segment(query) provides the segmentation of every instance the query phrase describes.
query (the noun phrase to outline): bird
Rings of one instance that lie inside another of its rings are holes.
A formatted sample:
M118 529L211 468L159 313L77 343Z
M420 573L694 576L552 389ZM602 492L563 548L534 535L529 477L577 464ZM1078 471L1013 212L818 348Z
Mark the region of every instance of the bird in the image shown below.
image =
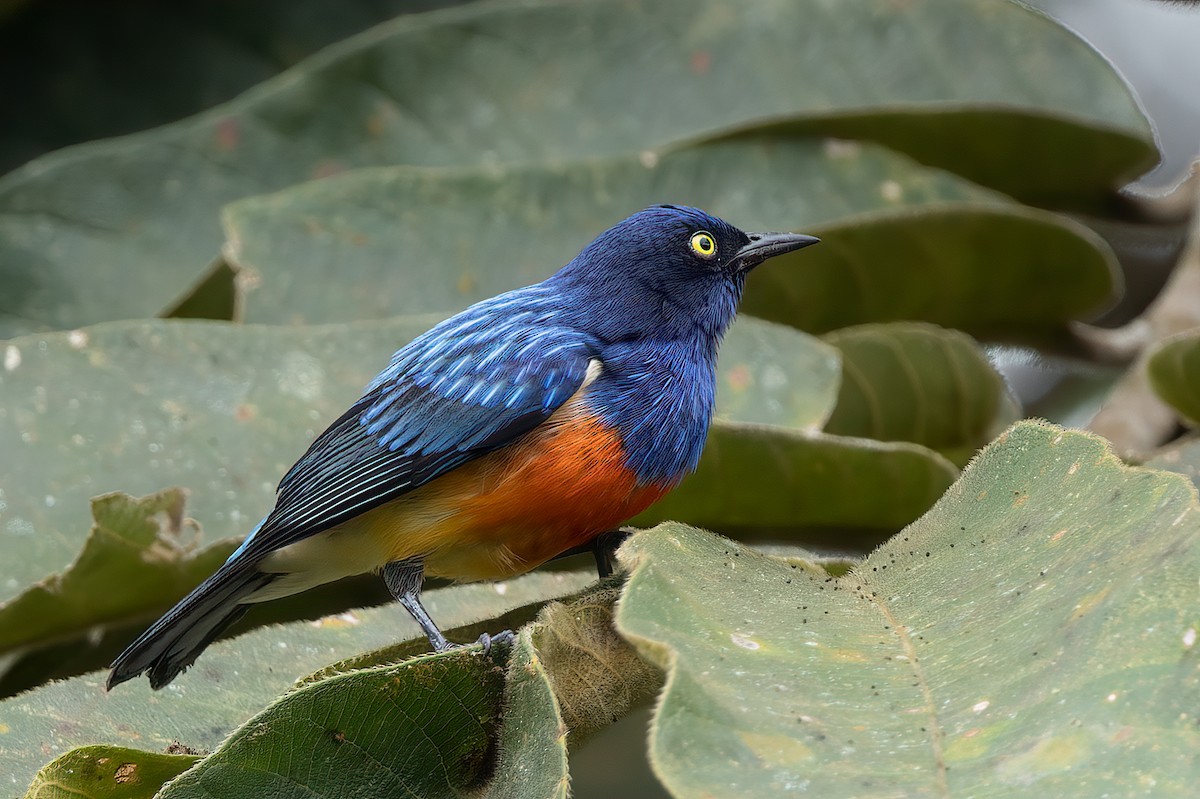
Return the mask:
M766 260L819 242L816 237L794 233L748 233L695 207L662 204L639 211L601 233L567 264L544 281L481 301L436 325L401 348L352 406L317 437L279 483L273 508L221 567L128 646L111 665L107 689L146 673L154 690L171 682L252 605L353 575L378 572L396 600L413 616L436 653L453 648L419 600L425 575L460 581L500 580L524 573L564 552L583 550L663 496L697 467L713 413L718 346L737 309L749 271ZM480 638L486 648L501 636Z

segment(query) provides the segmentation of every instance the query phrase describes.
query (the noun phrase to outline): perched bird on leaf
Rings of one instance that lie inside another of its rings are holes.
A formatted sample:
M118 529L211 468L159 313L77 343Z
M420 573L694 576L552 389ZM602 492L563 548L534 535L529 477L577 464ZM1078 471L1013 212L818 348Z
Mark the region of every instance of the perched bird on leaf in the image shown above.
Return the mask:
M734 316L748 271L767 259L817 242L800 234L750 234L694 208L663 205L640 211L601 234L564 268L540 283L487 299L440 323L398 351L357 402L318 437L280 482L275 506L225 564L131 644L113 663L108 688L146 672L154 689L169 683L253 603L279 598L347 576L378 570L395 598L412 614L437 652L452 648L419 601L425 574L465 581L500 579L523 573L568 550L581 549L659 499L697 466L713 411L718 343Z

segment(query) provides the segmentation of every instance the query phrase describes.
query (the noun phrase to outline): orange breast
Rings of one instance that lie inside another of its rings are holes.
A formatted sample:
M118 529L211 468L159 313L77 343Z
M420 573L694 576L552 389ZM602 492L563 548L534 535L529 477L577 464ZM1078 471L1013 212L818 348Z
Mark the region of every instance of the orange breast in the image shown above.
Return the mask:
M437 527L441 552L430 553L426 560L428 573L463 579L504 576L525 571L628 520L668 492L672 485L640 486L627 466L619 437L594 417L572 414L557 417L528 435L525 440L452 471L420 490L421 515L427 518L435 507L445 509ZM482 561L495 561L495 570Z

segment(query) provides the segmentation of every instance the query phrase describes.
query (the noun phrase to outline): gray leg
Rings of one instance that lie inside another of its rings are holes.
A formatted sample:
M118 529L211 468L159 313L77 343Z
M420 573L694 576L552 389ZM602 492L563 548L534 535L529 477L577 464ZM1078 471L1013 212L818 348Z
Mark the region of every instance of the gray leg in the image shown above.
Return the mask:
M420 559L391 562L385 565L382 571L383 580L395 599L407 609L427 636L435 652L445 651L453 647L437 627L420 601L420 592L423 581L423 564Z
M419 558L402 561L396 561L386 564L382 571L382 576L393 597L408 610L426 635L435 652L443 652L463 645L448 641L433 621L420 601L420 591L423 580L423 563ZM484 646L485 653L489 653L493 642L511 642L513 635L509 629L493 637L485 633L477 640Z

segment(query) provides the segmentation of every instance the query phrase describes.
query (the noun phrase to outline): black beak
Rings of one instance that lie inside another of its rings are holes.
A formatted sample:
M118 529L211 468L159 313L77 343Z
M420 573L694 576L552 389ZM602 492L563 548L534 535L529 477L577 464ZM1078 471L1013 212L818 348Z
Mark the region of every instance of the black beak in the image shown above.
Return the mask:
M819 243L820 239L809 235L789 233L748 233L750 242L738 250L731 261L732 266L742 271L748 271L770 258Z

